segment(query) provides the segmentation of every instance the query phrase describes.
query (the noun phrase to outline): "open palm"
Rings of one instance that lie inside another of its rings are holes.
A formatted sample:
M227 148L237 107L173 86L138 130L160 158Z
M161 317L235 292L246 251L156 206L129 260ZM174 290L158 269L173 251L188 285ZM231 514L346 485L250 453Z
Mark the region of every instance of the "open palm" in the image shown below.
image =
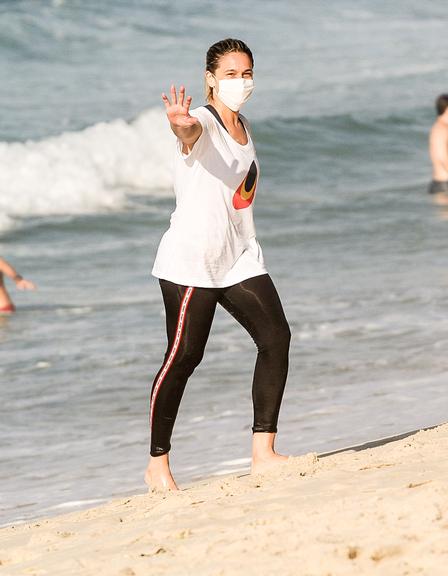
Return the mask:
M164 92L162 95L162 99L165 105L167 116L172 126L180 128L188 128L198 123L197 118L190 116L189 111L192 99L191 95L185 98L185 87L180 85L179 94L177 97L176 89L174 85L171 85L170 91L171 101Z

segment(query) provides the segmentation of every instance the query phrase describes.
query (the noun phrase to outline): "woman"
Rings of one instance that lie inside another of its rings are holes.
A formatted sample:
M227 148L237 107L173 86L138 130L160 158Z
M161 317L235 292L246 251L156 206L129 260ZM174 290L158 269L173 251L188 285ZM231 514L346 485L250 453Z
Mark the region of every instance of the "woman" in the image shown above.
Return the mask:
M5 260L0 257L0 314L12 314L15 310L15 306L8 292L4 283L4 275L9 277L15 284L18 289L23 290L33 290L37 287L32 282L24 278Z
M253 91L253 55L244 42L227 38L211 46L207 53L205 75L208 105L190 111L191 97L185 97L185 89L182 85L177 96L175 85L171 86L170 98L162 94L171 128L177 137L174 173L176 208L171 217L170 227L161 240L152 272L159 280L165 307L168 344L164 362L153 382L150 405L151 455L144 479L152 488L177 489L169 467L170 438L186 382L202 358L217 303L223 306L251 335L258 348L252 391L254 410L252 472L257 472L287 458L276 453L274 447L278 416L287 375L290 332L277 292L266 270L261 249L256 239L252 210L258 178L259 168L247 120L238 111Z

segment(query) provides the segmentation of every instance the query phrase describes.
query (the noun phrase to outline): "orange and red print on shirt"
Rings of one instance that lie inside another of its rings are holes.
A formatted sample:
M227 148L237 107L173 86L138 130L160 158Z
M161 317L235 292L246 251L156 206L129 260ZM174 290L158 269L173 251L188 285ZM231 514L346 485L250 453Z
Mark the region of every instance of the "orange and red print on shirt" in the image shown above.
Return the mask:
M257 167L253 160L246 176L242 182L237 189L233 197L233 205L236 210L247 208L254 200L257 182L257 178L258 174Z

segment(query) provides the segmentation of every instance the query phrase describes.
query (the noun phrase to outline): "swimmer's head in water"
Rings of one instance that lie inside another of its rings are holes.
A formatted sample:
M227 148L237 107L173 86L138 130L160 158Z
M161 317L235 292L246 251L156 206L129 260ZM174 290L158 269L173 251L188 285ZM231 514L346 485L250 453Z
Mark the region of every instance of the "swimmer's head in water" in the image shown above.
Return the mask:
M448 107L448 94L442 94L436 99L436 103L435 104L438 115L440 115L444 114Z
M245 54L248 58L251 72L254 65L254 61L252 53L248 46L243 41L231 38L227 38L212 45L208 50L206 56L206 74L210 79L210 75L214 76L219 66L221 58L227 54L234 53L238 53ZM213 87L206 80L206 100L209 101L213 99Z

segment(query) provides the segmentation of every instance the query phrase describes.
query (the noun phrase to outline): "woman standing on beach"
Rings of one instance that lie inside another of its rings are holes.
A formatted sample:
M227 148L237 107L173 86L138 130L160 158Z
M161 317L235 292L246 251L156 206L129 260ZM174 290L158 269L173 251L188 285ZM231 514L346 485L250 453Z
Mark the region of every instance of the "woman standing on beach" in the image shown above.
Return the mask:
M261 248L256 239L252 208L258 180L259 167L247 120L238 111L251 95L253 88L253 56L246 44L240 40L226 39L211 46L207 52L205 75L208 105L190 111L191 97L185 97L185 87L180 86L179 93L171 85L170 96L162 95L170 125L177 138L174 172L176 208L171 217L170 227L161 240L152 272L159 280L165 307L168 345L163 364L155 378L152 388L150 407L151 454L144 480L153 488L178 489L169 469L170 438L187 380L202 359L217 303L223 306L250 334L258 349L252 389L254 412L252 456L252 471L256 472L287 458L275 453L274 444L280 407L287 375L290 332L278 294L265 268Z

